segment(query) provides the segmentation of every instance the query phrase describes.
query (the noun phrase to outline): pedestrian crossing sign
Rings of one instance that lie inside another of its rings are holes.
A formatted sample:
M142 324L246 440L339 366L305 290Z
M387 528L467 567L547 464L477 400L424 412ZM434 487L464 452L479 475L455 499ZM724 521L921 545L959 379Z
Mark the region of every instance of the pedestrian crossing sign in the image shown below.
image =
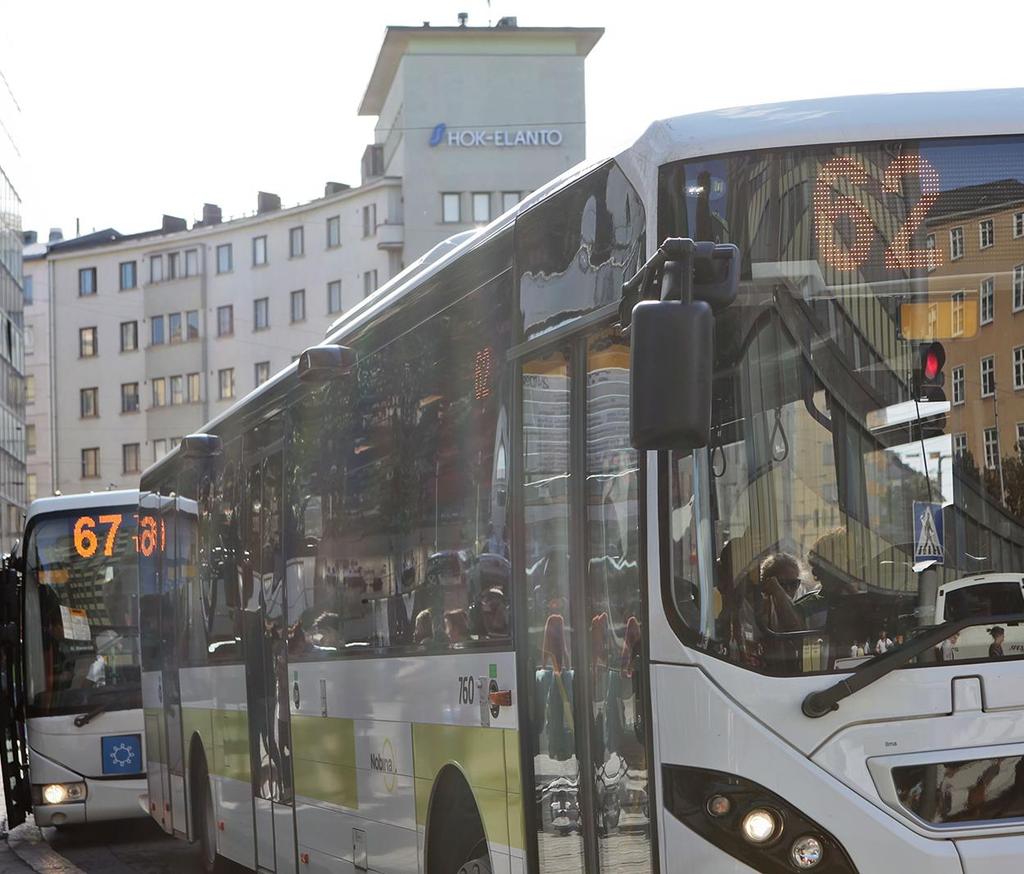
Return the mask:
M914 556L915 562L932 561L942 564L944 560L943 523L942 505L938 503L915 501L913 505L914 525Z

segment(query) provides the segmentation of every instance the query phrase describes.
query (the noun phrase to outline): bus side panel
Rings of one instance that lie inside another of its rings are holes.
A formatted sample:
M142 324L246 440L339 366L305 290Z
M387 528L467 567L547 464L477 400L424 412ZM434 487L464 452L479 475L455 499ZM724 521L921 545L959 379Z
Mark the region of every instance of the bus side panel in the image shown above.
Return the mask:
M147 783L149 800L148 808L152 818L166 830L167 826L166 800L163 789L166 778L164 771L166 767L165 744L163 734L163 711L160 696L160 674L156 671L144 671L141 676L143 702L144 706L143 710Z

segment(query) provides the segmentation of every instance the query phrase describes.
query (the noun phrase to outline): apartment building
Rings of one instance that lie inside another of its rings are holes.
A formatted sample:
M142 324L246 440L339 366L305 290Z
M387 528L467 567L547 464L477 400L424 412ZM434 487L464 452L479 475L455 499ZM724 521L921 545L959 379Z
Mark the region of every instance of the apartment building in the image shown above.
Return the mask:
M141 470L319 340L338 316L437 243L459 231L491 221L525 195L584 158L584 59L602 35L601 29L519 28L514 19L502 19L497 27L388 27L359 113L379 116L374 142L364 150L359 186L328 182L321 198L286 208L275 194L259 192L254 214L225 222L217 205L207 203L194 223L165 214L159 229L132 235L108 228L66 241L53 232L45 244L30 236L25 247L34 297L26 312L32 341L28 359L32 444L28 459L30 486L34 493L73 492L134 485Z

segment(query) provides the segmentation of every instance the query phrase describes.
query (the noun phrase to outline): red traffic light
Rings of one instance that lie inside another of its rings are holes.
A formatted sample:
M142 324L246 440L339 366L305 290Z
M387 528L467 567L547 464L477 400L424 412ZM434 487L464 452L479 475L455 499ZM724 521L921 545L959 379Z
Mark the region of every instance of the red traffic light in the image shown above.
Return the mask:
M920 377L923 383L941 384L943 380L942 371L946 358L945 350L940 342L932 342L919 350L919 369Z
M924 359L923 376L929 381L934 379L941 369L941 364L940 357L934 349L929 349L926 353Z

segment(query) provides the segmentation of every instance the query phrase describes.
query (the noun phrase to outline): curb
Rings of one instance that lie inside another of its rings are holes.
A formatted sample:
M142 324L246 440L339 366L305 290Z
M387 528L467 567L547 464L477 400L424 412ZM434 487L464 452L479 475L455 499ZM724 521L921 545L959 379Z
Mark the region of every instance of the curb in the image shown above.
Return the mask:
M39 828L32 823L24 823L8 833L6 842L14 854L38 874L86 874L76 866L51 847L43 837Z

